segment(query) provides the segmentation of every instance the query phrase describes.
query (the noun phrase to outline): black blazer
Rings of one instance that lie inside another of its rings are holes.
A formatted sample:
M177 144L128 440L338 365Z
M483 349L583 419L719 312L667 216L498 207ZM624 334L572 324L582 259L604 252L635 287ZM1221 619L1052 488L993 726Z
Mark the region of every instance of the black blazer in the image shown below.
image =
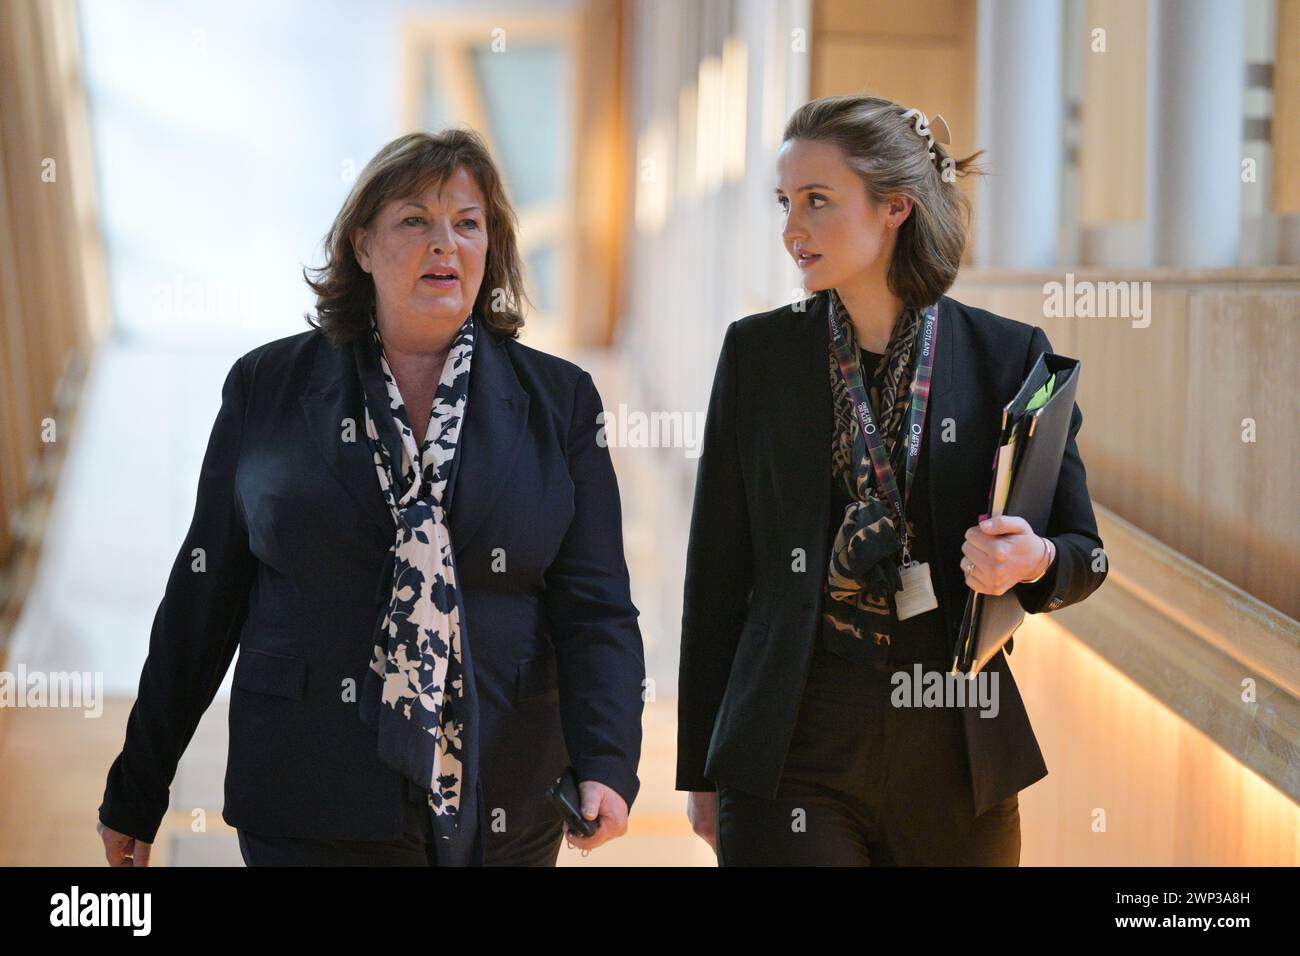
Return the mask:
M350 345L339 350L315 329L268 343L241 357L230 369L202 467L194 516L157 612L124 747L111 768L99 817L104 825L151 843L167 808L177 763L240 645L233 681L223 819L230 825L273 836L387 841L402 835L403 778L378 759L376 733L360 723L355 695L370 661L373 632L391 586L384 571L395 534L366 439L360 386ZM595 441L602 402L588 373L571 363L485 331L476 338L466 416L450 484L449 522L466 610L470 652L481 703L481 790L487 822L511 830L555 818L543 791L571 761L580 778L604 782L631 806L638 792L644 656L623 553L618 489L608 450ZM196 571L194 549L202 548L206 567Z
M726 331L712 389L698 471L687 559L679 684L677 790L712 791L720 784L774 798L790 741L820 621L823 580L831 546L829 519L833 409L827 371L829 292L732 323ZM960 566L964 535L985 509L1002 408L1016 393L1040 352L1052 350L1043 329L976 309L945 296L940 301L940 328L927 421L928 489L935 540L932 568L943 624L954 641L968 592ZM1102 548L1075 439L1083 418L1076 403L1047 533L1056 545L1057 559L1041 581L1014 587L1027 613L1052 611L1084 599L1101 584L1107 572L1092 570L1094 549ZM1045 776L1046 766L1004 655L999 651L987 669L998 672L999 714L981 718L977 708L963 708L976 814ZM955 418L957 441L940 442L938 423ZM796 571L792 554L799 547L807 554L807 571Z

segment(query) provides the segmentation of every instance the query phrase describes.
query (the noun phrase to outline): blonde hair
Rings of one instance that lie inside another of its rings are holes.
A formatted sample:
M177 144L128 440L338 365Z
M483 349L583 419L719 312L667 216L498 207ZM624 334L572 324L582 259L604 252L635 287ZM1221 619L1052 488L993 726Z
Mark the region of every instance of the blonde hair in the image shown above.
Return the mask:
M435 134L422 131L405 134L382 147L363 169L324 239L325 265L304 271L304 279L317 296L316 315L305 315L309 324L325 333L335 345L350 341L367 331L376 294L373 279L358 263L350 239L355 228L369 228L379 210L390 200L415 198L431 186L441 185L463 166L474 178L485 199L488 246L484 275L474 303L475 316L500 336L517 338L524 321L523 314L527 299L517 238L517 217L506 196L502 179L483 139L471 129L451 128Z
M951 159L943 144L931 144L916 131L906 108L892 101L868 95L845 95L820 98L797 108L785 127L782 141L799 140L830 142L839 147L848 165L858 173L873 201L882 202L894 195L907 195L913 200L914 210L900 226L887 277L889 288L908 308L922 308L936 302L955 282L965 245L971 205L955 184L955 175L983 174L973 163L983 150L959 160ZM944 180L944 168L953 169L952 181Z

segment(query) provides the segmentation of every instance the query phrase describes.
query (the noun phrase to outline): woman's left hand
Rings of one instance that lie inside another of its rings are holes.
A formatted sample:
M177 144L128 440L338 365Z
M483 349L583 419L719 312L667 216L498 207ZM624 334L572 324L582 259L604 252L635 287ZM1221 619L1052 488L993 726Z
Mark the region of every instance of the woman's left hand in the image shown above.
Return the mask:
M596 781L580 781L579 792L583 817L588 821L599 819L598 828L591 837L584 837L569 830L567 820L564 824L565 837L569 847L584 850L591 850L626 833L629 812L626 803L614 789Z
M967 530L962 548L963 558L961 564L967 586L977 592L992 595L1002 595L1017 584L1033 579L1043 571L1051 557L1042 538L1034 533L1024 518L1003 515L993 517Z

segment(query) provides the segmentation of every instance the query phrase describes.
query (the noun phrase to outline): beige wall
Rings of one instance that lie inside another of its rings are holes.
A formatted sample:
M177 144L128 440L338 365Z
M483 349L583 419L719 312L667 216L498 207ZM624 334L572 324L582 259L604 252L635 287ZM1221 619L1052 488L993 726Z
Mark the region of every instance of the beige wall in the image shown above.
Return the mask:
M1026 865L1296 865L1300 858L1300 635L1300 542L1294 461L1300 418L1294 383L1295 356L1300 353L1300 271L1293 267L1196 273L1074 270L1075 281L1150 281L1149 325L1124 318L1049 317L1044 314L1044 282L1063 282L1065 274L966 273L950 294L964 302L1044 328L1055 351L1081 359L1079 442L1110 571L1105 585L1087 601L1049 616L1031 616L1018 634L1011 662L1049 767L1049 777L1021 795ZM1255 441L1243 441L1243 418L1254 421Z
M1152 298L1149 327L1134 328L1129 318L1044 318L1043 283L1064 281L1065 274L963 274L952 293L959 300L1045 328L1055 350L1083 361L1078 400L1084 419L1079 441L1094 499L1171 547L1291 617L1300 617L1300 523L1297 519L1296 449L1300 446L1300 408L1294 386L1295 358L1300 352L1300 269L1281 267L1263 270L1184 273L1075 270L1075 281L1150 281ZM1242 440L1249 419L1254 421L1255 442Z
M960 159L978 150L975 104L976 3L972 0L910 0L906 4L885 0L816 0L813 6L813 55L811 63L812 97L864 93L893 100L908 108L918 108L931 117L941 113L953 134L949 152ZM957 184L974 204L972 179L962 176ZM966 261L971 261L973 244L967 248Z
M1300 863L1300 804L1243 762L1237 754L1183 717L1177 696L1171 704L1161 700L1078 635L1087 605L1114 599L1111 579L1068 620L1055 614L1032 616L1020 627L1010 661L1049 771L1048 776L1020 794L1023 845L1022 866L1294 866ZM1106 625L1121 635L1126 622L1105 617ZM1220 726L1231 718L1220 709ZM1096 606L1086 616L1096 618Z
M1084 12L1090 48L1082 56L1083 82L1080 107L1079 196L1079 219L1082 230L1098 225L1142 220L1145 216L1146 190L1147 120L1145 94L1147 83L1147 4L1123 0L1088 0ZM1093 30L1104 30L1105 52L1093 52L1090 38Z

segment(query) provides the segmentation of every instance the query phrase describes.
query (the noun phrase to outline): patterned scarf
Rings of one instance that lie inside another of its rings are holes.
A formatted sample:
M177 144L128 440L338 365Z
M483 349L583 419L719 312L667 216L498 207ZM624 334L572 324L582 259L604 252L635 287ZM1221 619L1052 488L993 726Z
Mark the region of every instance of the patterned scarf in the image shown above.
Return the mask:
M362 721L378 731L380 758L426 791L436 824L460 827L463 789L477 785L467 764L467 735L472 732L478 707L472 680L466 680L461 640L465 615L443 501L465 413L474 340L474 315L468 316L454 338L438 383L424 442L418 451L405 407L386 356L373 312L369 341L356 350L365 403L365 430L373 453L380 487L395 521L396 538L391 550L392 593L375 633L372 658L360 696ZM400 435L400 474L396 473L389 442L380 439L381 428L389 439Z
M868 466L861 475L855 462L867 459L867 448L833 349L828 349L828 364L835 422L832 444L833 479L850 499L832 548L827 577L823 616L825 625L857 639L870 632L877 643L889 643L890 622L894 614L895 592L902 588L899 572L902 546L897 533L898 519L887 496L877 486L874 469ZM887 349L875 373L863 368L873 420L879 429L901 494L904 490L907 443L900 440L903 424L910 407L918 340L923 318L922 310L906 309L895 323ZM854 327L836 291L829 290L830 303L846 331L852 350L857 351ZM905 522L908 544L915 539L912 522Z

